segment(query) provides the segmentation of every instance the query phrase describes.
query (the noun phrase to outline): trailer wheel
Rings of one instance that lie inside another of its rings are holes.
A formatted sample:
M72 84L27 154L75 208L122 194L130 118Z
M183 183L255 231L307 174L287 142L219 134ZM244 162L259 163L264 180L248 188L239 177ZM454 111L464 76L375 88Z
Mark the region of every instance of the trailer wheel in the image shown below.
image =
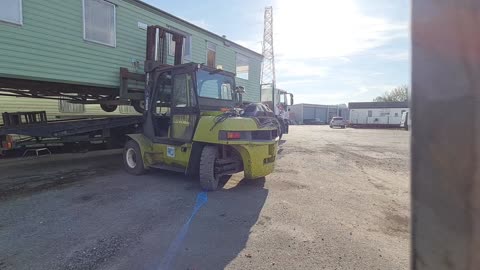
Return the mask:
M217 189L220 177L216 174L215 169L215 163L218 157L218 150L216 146L206 145L208 146L204 146L201 154L200 161L199 175L200 177L200 184L203 190L208 191L213 191Z
M145 101L143 100L133 100L131 103L133 107L138 113L143 114L143 113L145 110Z
M103 110L106 112L114 112L117 108L119 106L115 105L110 105L104 104L100 104L100 106L102 109Z
M129 140L126 144L124 148L123 158L124 162L124 166L127 172L134 175L140 175L146 172L144 165L143 160L140 149L138 143L133 140Z

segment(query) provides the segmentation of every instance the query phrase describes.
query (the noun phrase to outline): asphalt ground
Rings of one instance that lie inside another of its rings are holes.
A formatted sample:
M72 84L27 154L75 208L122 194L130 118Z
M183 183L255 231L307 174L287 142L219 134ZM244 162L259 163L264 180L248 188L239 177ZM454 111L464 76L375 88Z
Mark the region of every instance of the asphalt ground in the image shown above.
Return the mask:
M324 126L292 126L280 149L275 172L264 179L244 180L241 174L234 175L216 192L202 193L196 180L174 173L156 170L142 176L132 176L123 171L121 152L117 150L47 156L38 158L0 160L0 269L262 269L409 269L409 223L410 217L409 154L409 133L401 130L333 129Z

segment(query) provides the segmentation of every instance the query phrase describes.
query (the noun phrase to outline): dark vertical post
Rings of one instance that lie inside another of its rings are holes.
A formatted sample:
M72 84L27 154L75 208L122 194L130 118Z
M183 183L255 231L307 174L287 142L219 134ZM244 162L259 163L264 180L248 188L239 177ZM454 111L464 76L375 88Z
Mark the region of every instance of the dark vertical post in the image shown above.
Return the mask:
M183 36L178 34L174 34L173 37L174 42L175 40L175 50L174 61L174 65L178 65L182 64L183 50L183 44L184 38Z
M480 269L480 102L480 2L476 0L413 0L412 7L412 142L411 146L412 154L412 268L418 270L435 270L452 269L473 270Z
M146 47L146 60L155 60L155 54L156 36L156 31L157 27L153 26L148 26L147 30Z

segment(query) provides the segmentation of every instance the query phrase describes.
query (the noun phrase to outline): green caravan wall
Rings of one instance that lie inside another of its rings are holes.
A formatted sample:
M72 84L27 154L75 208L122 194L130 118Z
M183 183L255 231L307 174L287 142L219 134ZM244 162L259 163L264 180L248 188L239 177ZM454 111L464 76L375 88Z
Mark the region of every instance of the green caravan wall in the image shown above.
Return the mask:
M139 28L138 23L175 28L192 35L192 62L206 63L206 45L207 41L215 43L217 47L217 65L222 65L225 70L235 72L236 53L240 53L250 58L249 80L238 79L237 83L247 89L246 101L260 101L260 78L261 56L237 45L229 43L224 39L215 36L172 17L163 14L134 0L111 0L116 6L116 47L111 47L83 40L83 13L82 0L23 0L23 25L19 26L0 22L0 77L6 77L63 82L87 85L118 87L119 82L118 75L119 67L125 67L132 71L143 72L143 67L135 68L134 61L143 64L145 56L146 31ZM46 101L34 100L31 104L42 104ZM3 102L0 106L0 111L4 111L4 106Z

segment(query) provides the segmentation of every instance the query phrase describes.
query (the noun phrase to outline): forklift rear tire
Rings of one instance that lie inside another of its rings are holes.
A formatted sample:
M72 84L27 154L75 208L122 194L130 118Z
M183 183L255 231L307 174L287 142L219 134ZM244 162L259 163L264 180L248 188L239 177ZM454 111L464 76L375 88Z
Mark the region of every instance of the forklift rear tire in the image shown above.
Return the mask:
M116 105L110 105L104 104L100 104L101 109L106 112L114 112L116 110L118 106Z
M140 148L137 142L133 140L129 140L126 144L124 148L124 154L123 152L124 165L127 172L134 175L139 175L144 174L146 170L145 169L142 156L141 153Z
M143 100L135 100L131 102L132 105L136 112L141 113L142 115L145 110L145 101Z
M217 189L220 177L215 173L215 163L218 157L218 148L215 146L208 145L203 147L200 159L200 166L199 170L200 184L203 190L208 191L213 191Z

